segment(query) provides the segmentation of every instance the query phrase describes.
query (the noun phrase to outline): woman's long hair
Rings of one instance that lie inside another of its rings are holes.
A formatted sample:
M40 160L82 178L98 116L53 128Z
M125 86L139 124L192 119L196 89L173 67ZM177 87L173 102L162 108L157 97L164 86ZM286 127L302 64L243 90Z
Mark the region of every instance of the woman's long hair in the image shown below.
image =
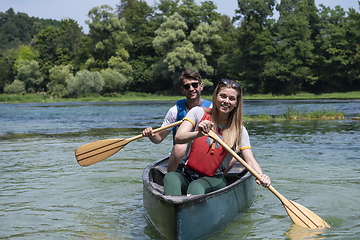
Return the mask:
M218 133L218 118L219 120L218 114L219 114L217 106L217 96L222 88L231 88L237 90L237 106L229 113L228 120L226 124L224 129L222 129L222 134L224 142L229 146L236 152L240 151L241 144L242 130L242 112L243 100L241 86L237 87L234 86L234 81L230 81L227 85L223 82L220 82L215 89L212 98L213 108L211 112L214 125L214 130Z

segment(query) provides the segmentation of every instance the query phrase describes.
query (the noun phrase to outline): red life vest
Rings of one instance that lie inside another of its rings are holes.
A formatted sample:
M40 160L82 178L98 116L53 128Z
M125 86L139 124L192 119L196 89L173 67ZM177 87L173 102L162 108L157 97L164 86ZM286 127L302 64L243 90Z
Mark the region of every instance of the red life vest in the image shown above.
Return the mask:
M201 176L208 176L212 177L223 161L229 152L211 138L207 136L203 136L193 140L188 159L185 165L185 167L192 171ZM199 121L209 120L211 122L212 118L211 114L205 111L203 118ZM221 133L217 135L222 139Z

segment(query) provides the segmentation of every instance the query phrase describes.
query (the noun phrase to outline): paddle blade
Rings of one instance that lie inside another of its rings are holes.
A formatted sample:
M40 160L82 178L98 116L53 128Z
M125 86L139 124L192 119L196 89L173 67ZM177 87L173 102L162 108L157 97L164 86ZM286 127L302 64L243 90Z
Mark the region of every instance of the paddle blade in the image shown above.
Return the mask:
M122 139L105 139L107 140L102 140L83 145L77 148L75 152L75 156L79 165L84 166L88 166L98 162L107 158L111 156L117 152L125 146L129 141L130 140Z
M294 224L307 228L331 228L326 222L325 220L324 220L313 212L305 207L297 203L285 198L281 199L281 201L283 204L288 214L294 223Z

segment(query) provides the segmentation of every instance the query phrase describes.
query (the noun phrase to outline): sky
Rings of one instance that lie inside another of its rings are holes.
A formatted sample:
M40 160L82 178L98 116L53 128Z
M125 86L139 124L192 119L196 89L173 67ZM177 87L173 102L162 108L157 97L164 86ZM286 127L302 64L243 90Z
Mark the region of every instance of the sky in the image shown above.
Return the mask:
M88 27L84 20L88 20L87 13L94 7L106 4L116 9L116 5L120 3L120 0L43 0L0 0L0 12L6 12L9 8L13 8L15 13L20 12L26 13L31 17L37 17L39 18L60 20L70 18L78 22L79 25L83 27L83 32L88 33ZM358 0L315 0L315 4L318 5L322 4L333 9L336 5L339 5L346 10L349 8L353 8L359 11ZM231 17L234 16L235 11L238 7L237 4L237 0L212 0L217 7L217 12L227 15ZM154 3L158 0L145 0L149 6L154 6ZM204 0L194 0L198 4Z

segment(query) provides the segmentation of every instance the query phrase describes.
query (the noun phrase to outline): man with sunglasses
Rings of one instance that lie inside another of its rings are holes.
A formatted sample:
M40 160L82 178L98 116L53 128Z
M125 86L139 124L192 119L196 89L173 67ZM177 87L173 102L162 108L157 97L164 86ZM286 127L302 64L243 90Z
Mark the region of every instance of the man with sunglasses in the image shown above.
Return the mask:
M172 107L168 111L164 119L162 126L166 126L175 122L183 119L191 108L198 106L203 107L210 108L212 105L211 101L205 100L201 98L201 93L203 89L202 76L197 72L192 70L188 70L183 72L179 78L179 80L181 87L181 91L186 98L180 100ZM175 171L178 167L181 160L185 155L186 149L187 144L175 144L175 142L170 156L168 167L168 171ZM160 132L154 134L152 128L148 126L142 133L142 135L148 137L153 143L158 144L162 142L164 138L168 135L171 130L173 131L173 137L175 136L178 126L171 129L167 129Z

